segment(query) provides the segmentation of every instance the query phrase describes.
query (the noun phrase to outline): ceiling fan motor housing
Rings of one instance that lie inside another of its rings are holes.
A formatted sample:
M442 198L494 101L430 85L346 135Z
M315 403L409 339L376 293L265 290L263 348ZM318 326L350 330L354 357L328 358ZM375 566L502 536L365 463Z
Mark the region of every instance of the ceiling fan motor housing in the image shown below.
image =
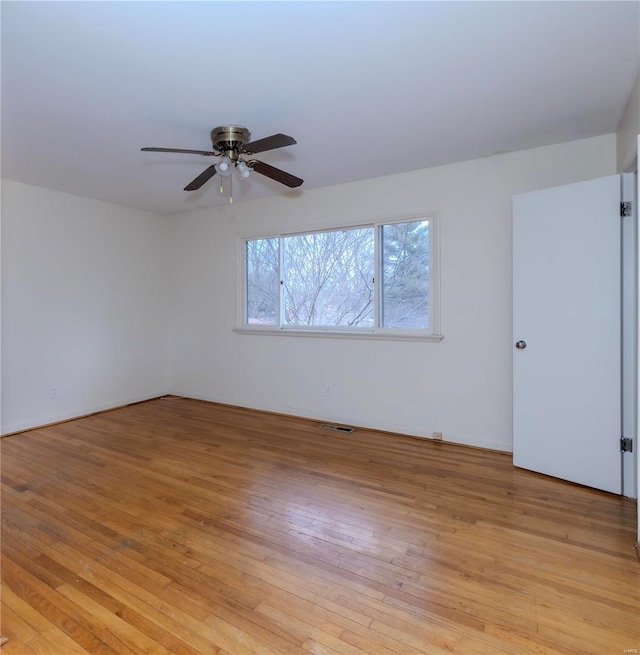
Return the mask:
M250 141L250 131L245 127L234 125L229 126L222 126L214 128L211 132L211 138L213 147L221 152L236 151L241 150L243 145Z

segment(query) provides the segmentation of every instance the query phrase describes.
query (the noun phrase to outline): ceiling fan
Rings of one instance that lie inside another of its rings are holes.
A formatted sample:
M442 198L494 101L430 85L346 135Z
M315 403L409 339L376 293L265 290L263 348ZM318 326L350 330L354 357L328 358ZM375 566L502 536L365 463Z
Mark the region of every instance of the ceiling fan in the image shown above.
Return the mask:
M292 145L297 143L295 139L287 135L278 133L255 141L250 141L250 130L241 126L231 125L216 127L211 131L212 151L184 149L145 147L140 150L150 152L168 152L194 154L222 157L217 163L207 168L184 188L185 191L193 191L200 188L217 173L222 177L230 176L234 166L243 179L250 175L251 169L291 188L301 186L303 180L282 170L260 161L244 158L256 153Z

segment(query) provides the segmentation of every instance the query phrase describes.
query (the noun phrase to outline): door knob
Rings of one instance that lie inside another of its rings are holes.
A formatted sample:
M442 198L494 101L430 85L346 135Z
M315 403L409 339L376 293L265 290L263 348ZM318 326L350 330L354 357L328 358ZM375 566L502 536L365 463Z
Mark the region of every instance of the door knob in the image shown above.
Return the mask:
M518 349L525 349L527 345L525 341L518 341L517 343L516 341L515 347Z

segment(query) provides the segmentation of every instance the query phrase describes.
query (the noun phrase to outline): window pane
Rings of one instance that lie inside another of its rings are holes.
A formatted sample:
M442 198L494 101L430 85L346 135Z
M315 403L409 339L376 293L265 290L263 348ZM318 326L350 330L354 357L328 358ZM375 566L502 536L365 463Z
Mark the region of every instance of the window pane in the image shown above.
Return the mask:
M279 265L278 238L269 238L246 241L246 277L247 281L246 298L246 319L248 324L263 324L278 325L279 289Z
M383 279L381 299L381 327L416 329L429 329L429 277L430 273L429 250L429 220L402 223L395 223L382 226L382 273Z
M373 309L374 305L373 275L374 259L374 229L369 227L290 236L283 239L284 281L284 325L297 326L332 326L373 327L374 321Z

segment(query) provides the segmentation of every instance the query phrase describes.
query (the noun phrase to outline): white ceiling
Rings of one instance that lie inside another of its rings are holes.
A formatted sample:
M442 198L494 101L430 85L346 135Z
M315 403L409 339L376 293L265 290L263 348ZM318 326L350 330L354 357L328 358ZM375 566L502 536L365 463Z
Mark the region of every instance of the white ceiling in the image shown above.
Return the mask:
M141 146L211 149L209 131L217 125L240 124L250 128L254 140L280 131L294 136L299 144L261 154L258 158L303 178L308 189L614 132L639 69L639 2L99 2L4 2L1 6L2 174L5 178L102 200L169 214L224 203L215 180L194 193L181 189L215 160L196 155L141 153ZM293 191L255 173L247 181L235 178L234 201Z

